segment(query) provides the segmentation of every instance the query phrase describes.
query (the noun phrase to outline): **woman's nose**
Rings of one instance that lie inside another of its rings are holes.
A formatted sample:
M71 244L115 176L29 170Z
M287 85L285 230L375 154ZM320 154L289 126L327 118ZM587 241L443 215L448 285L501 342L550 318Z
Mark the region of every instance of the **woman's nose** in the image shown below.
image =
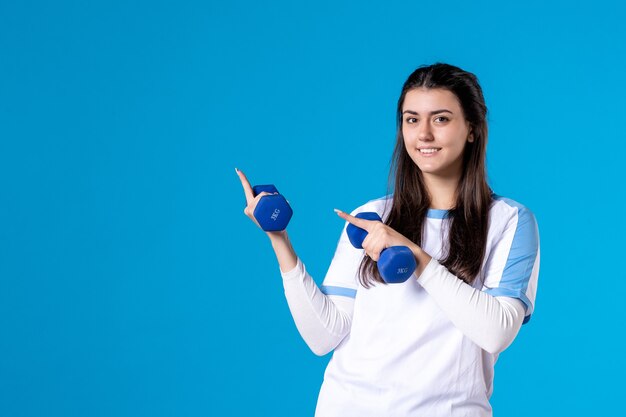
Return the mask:
M424 141L429 141L433 139L432 134L429 123L421 123L421 125L419 128L418 135L418 139Z

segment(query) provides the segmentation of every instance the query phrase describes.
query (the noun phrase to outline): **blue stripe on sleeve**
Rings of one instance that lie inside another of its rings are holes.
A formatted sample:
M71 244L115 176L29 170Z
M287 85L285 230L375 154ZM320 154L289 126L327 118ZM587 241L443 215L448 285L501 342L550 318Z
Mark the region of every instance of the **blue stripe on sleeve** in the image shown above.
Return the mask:
M511 290L507 288L497 287L498 288L493 288L483 291L495 297L501 296L513 298L516 298L520 300L524 303L526 310L530 307L531 303L529 299L526 294L516 290Z
M344 296L352 298L356 298L356 290L349 288L333 286L326 286L322 285L320 289L324 294L329 295L335 295Z
M502 200L511 206L518 208L518 220L514 236L509 253L500 282L498 287L489 289L484 291L494 296L498 295L512 297L520 299L525 305L527 311L531 306L531 302L526 294L529 282L537 255L539 242L538 231L536 220L532 212L522 205L512 200L497 196ZM530 319L530 315L525 317L524 324Z
M522 301L525 306L526 313L531 304L531 303L528 297L523 293L505 288L497 287L499 288L494 288L483 291L495 297L502 296L513 298L516 298ZM529 321L532 314L529 314L524 317L522 324L526 324Z

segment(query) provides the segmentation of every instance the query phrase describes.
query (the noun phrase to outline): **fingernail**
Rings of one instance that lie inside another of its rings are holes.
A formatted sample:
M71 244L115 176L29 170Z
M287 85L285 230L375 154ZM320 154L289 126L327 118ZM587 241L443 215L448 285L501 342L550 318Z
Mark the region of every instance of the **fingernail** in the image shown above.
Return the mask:
M341 213L342 211L335 208L334 211L337 213Z
M240 172L239 171L237 167L235 167L235 168L236 173Z

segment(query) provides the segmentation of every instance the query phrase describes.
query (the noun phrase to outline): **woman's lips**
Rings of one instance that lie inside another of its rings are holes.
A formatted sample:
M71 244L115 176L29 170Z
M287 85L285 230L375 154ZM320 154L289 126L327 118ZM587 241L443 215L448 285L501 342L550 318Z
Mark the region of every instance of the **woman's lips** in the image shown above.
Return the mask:
M438 154L438 153L441 149L440 148L432 152L422 152L422 151L418 149L419 154L425 157L432 157Z

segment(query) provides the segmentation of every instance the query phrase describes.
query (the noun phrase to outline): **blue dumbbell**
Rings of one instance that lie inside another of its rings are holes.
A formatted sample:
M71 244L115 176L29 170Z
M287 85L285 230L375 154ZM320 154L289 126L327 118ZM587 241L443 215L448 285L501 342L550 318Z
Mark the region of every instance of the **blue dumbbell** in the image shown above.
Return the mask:
M279 194L272 194L264 196L260 199L253 213L255 218L263 230L267 232L278 231L284 230L289 222L293 214L291 207L283 196ZM258 185L253 187L253 193L256 197L260 192L279 193L274 185Z
M380 254L379 259L377 263L379 272L384 281L388 283L400 283L404 282L412 275L416 268L416 261L414 255L408 247L404 246L393 246L383 250ZM362 244L368 233L367 231L352 224L348 224L347 229L347 234L350 241L355 248L362 249ZM363 212L358 214L354 217L370 220L383 221L376 212Z

